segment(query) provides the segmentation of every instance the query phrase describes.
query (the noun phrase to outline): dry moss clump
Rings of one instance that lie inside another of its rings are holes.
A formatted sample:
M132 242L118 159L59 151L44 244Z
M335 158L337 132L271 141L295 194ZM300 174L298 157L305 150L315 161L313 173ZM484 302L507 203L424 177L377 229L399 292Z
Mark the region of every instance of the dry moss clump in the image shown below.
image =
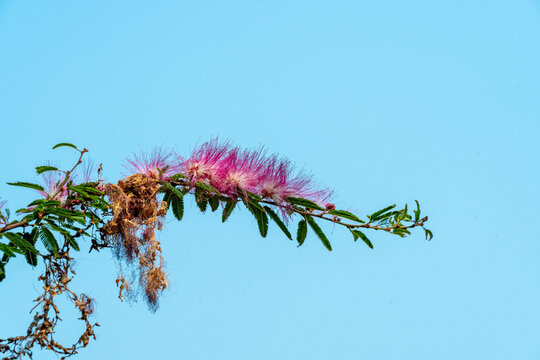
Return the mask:
M167 286L167 279L164 270L164 262L159 241L155 238L155 230L161 230L167 208L165 202L158 202L156 197L159 187L159 182L156 178L143 174L136 174L119 181L117 185L111 184L105 184L105 190L112 205L113 219L102 228L102 234L107 243L112 247L117 258L126 262L131 268L131 273L127 281L121 274L116 282L120 287L120 298L123 299L122 293L124 292L132 298L136 295L135 288L141 290L151 309L156 311L160 294ZM139 287L131 286L138 281Z

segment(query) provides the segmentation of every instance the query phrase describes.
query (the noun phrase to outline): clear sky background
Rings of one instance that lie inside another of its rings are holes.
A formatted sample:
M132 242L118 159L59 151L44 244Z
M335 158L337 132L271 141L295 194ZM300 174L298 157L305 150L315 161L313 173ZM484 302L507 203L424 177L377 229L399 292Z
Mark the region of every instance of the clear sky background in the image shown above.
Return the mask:
M217 135L249 148L263 144L316 174L320 182L336 190L335 204L367 214L393 203L401 205L419 200L436 237L428 243L420 230L405 239L369 231L375 250L354 242L346 230L325 226L335 250L330 254L313 234L299 249L274 226L266 239L260 238L255 221L244 211L237 211L225 225L217 214L201 214L190 201L181 224L168 217L166 229L159 234L170 275L170 289L163 295L159 312L151 314L144 303L120 303L114 283L117 267L110 252L88 254L88 243L78 255L78 276L72 287L95 297L98 340L82 350L78 359L310 359L540 359L539 213L540 53L540 4L537 0L493 1L113 1L48 1L0 0L0 108L2 165L0 195L13 209L25 205L36 194L4 184L9 181L37 181L33 168L51 159L67 166L74 155L67 149L49 150L57 142L68 141L89 149L92 158L102 163L109 182L120 178L122 160L132 152L165 145L187 155L194 145ZM28 312L39 292L38 274L20 258L7 266L7 278L0 286L0 338L24 333L30 319ZM67 309L61 338L68 341L82 330ZM36 359L57 359L53 354L38 351Z

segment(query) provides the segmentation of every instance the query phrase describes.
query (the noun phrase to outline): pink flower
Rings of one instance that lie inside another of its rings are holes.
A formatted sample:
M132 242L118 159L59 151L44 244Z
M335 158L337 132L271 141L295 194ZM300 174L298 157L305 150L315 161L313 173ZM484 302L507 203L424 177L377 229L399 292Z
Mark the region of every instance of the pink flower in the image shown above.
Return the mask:
M332 190L328 189L318 189L320 190L315 190L306 198L314 202L327 210L335 210L335 205L328 202L331 200L331 199L334 193Z
M132 158L127 158L124 166L129 172L145 174L152 177L159 178L161 170L162 174L161 179L166 180L171 176L180 172L180 167L175 155L172 152L157 148L150 153L142 153L141 155L133 154Z
M63 205L66 200L68 195L68 191L65 185L60 188L60 183L62 183L65 178L65 175L61 176L59 172L54 171L50 171L42 174L44 185L44 191L38 191L45 199L49 200L60 201Z
M83 183L88 183L96 181L97 180L93 180L95 171L95 163L91 160L87 160L89 161L83 161L80 172L82 173Z
M291 197L306 198L324 207L333 193L327 189L319 189L314 182L312 177L294 169L290 162L275 155L269 158L264 157L264 148L255 151L243 150L236 147L232 148L228 142L220 143L216 137L196 148L188 159L182 160L180 169L192 183L199 181L212 185L225 194L236 197L238 189L251 192L272 200L277 204L285 209L291 207L286 198Z
M241 150L237 148L233 148L229 153L221 162L217 175L219 179L219 188L221 192L231 195L237 195L237 189L239 188L245 191L249 191L254 193L258 192L258 186L264 176L263 172L267 161L263 155L265 150L261 149L255 151Z
M312 176L307 175L300 171L296 171L289 161L285 159L280 159L274 155L268 162L261 181L259 185L259 192L264 198L271 199L277 204L281 206L288 206L286 199L289 197L296 197L308 199L324 207L327 201L331 197L332 193L329 189L318 189L314 183Z
M219 189L221 181L218 174L222 165L222 160L230 152L230 146L229 142L219 143L217 137L195 148L192 154L189 158L182 161L180 167L186 177L190 179L192 183L199 181L207 183Z

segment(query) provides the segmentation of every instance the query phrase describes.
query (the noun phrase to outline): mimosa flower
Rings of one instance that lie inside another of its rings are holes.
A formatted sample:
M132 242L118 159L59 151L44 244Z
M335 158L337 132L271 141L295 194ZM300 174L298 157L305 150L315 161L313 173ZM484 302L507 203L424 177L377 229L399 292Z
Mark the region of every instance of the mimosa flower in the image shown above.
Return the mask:
M98 180L94 180L95 172L95 164L94 162L90 160L91 161L83 161L80 172L82 173L83 183L88 183L93 182Z
M329 189L318 189L314 183L312 176L306 174L301 171L296 171L290 161L273 156L267 163L267 166L263 173L262 179L259 185L259 192L264 198L271 199L277 204L281 206L287 206L287 197L296 197L308 199L324 207L327 200L331 197L332 193Z
M44 190L42 191L38 191L45 199L50 200L59 201L64 205L68 195L68 191L66 185L60 186L65 179L65 175L61 176L59 172L54 171L50 171L43 174Z
M217 175L219 179L219 188L221 192L231 195L237 195L237 189L239 188L245 191L249 191L254 193L258 193L258 186L263 178L264 174L263 172L267 161L263 155L265 150L261 149L255 151L241 150L237 148L233 148L229 153L220 163Z
M219 178L218 173L222 164L221 162L230 150L230 146L229 142L221 143L215 138L195 148L192 154L189 158L182 161L181 165L181 169L186 177L193 183L197 181L201 181L219 188L220 179Z
M129 172L136 173L141 173L154 178L159 178L166 180L171 176L180 172L180 167L175 155L171 152L156 147L151 153L133 154L131 158L126 159L124 166Z

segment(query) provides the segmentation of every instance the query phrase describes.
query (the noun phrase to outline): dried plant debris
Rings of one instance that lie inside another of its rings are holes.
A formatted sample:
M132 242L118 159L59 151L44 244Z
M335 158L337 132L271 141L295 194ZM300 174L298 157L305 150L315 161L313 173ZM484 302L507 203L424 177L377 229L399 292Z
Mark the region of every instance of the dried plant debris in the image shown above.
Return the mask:
M112 205L113 217L102 229L102 234L104 238L112 248L117 258L125 263L131 271L127 279L122 275L118 278L117 283L120 287L120 298L123 299L123 292L131 299L136 297L134 292L140 291L152 310L156 310L158 306L159 295L167 288L167 279L164 269L164 262L159 241L156 238L155 231L161 229L167 208L165 202L159 202L156 196L160 185L156 178L145 174L136 174L119 181L117 185L111 184L105 184L105 190ZM132 285L138 281L138 287Z
M26 356L33 358L32 348L38 344L41 348L51 350L59 355L64 359L76 354L78 349L87 346L91 338L95 339L94 327L100 325L96 323L92 324L88 318L94 312L94 300L84 294L79 295L67 287L75 274L72 268L72 258L64 254L57 258L52 256L44 257L45 271L38 279L43 282L43 293L34 301L38 304L31 310L35 312L34 317L27 330L26 335L8 338L0 341L0 353L5 354L4 360L11 360L20 359ZM78 318L85 323L85 327L77 342L70 346L62 345L53 338L58 322L61 321L59 307L54 303L56 296L65 294L74 304L82 317Z

